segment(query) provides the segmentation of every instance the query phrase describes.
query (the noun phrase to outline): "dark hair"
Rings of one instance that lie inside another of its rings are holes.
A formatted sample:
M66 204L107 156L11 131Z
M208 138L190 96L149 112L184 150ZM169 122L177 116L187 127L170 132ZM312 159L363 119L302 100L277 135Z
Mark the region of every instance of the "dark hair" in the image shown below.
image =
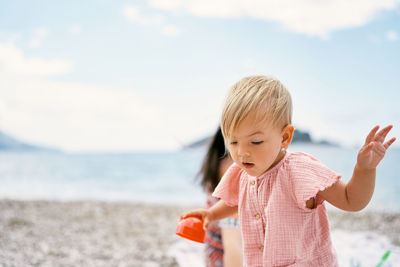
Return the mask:
M227 155L225 147L224 140L220 126L217 130L210 142L207 153L203 161L202 166L198 174L201 179L201 184L204 190L209 191L213 191L218 184L219 180L219 170L220 164L223 158Z

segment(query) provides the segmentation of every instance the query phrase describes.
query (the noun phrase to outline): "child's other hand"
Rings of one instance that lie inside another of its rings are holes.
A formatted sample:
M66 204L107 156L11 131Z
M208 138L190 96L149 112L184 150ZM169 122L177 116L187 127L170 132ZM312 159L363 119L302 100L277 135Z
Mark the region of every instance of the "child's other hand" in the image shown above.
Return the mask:
M383 158L386 151L390 146L396 139L395 137L392 138L385 143L384 142L387 135L394 126L390 125L384 128L377 133L379 126L375 126L370 132L367 137L365 143L359 152L357 159L357 167L363 169L375 169L380 162Z
M206 209L198 209L196 210L188 211L180 216L180 219L183 219L189 217L197 217L203 220L203 227L205 231L212 220L211 217L211 213Z

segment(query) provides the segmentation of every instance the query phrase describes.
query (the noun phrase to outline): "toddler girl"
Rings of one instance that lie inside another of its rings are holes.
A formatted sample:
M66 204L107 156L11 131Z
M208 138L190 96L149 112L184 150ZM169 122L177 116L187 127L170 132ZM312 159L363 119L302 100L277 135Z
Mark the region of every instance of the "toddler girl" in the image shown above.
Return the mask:
M203 219L205 229L210 222L224 218L238 212L243 241L244 259L246 266L253 267L261 266L268 267L278 266L307 267L338 266L336 255L332 246L326 209L324 203L324 199L341 210L358 211L364 208L370 200L374 190L376 167L383 158L387 149L396 139L384 140L393 126L387 126L378 132L379 126L374 127L368 135L365 142L358 155L352 178L347 184L339 180L341 176L325 166L313 156L301 152L291 153L286 151L292 139L294 128L291 123L292 111L291 96L285 87L276 79L264 76L253 76L244 78L235 84L228 93L221 118L221 127L227 148L234 162L229 168L212 195L222 200L211 208L191 211L181 217L196 216Z

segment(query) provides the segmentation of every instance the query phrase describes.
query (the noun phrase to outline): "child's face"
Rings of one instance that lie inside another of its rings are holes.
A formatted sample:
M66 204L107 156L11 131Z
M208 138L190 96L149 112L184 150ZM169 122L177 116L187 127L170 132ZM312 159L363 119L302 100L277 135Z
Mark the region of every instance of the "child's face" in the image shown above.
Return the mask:
M229 151L233 160L250 175L254 176L258 176L262 174L279 162L285 153L281 150L282 146L282 136L281 129L277 126L275 126L268 122L261 122L257 120L255 114L251 114L243 120L232 134L232 138L227 140Z

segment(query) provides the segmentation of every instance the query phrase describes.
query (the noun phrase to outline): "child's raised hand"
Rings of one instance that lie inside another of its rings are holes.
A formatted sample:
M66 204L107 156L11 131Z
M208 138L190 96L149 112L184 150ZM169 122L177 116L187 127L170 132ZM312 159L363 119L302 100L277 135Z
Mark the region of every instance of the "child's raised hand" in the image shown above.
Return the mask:
M196 217L201 219L202 221L203 219L203 227L205 231L211 221L211 213L206 209L198 209L196 210L188 211L180 216L180 219L183 219L189 217Z
M366 138L365 144L363 146L360 150L357 159L357 167L364 169L375 169L380 162L383 158L386 151L390 146L396 139L395 136L386 142L385 143L385 138L392 128L394 126L390 125L384 128L378 132L379 126L375 126L370 132Z

